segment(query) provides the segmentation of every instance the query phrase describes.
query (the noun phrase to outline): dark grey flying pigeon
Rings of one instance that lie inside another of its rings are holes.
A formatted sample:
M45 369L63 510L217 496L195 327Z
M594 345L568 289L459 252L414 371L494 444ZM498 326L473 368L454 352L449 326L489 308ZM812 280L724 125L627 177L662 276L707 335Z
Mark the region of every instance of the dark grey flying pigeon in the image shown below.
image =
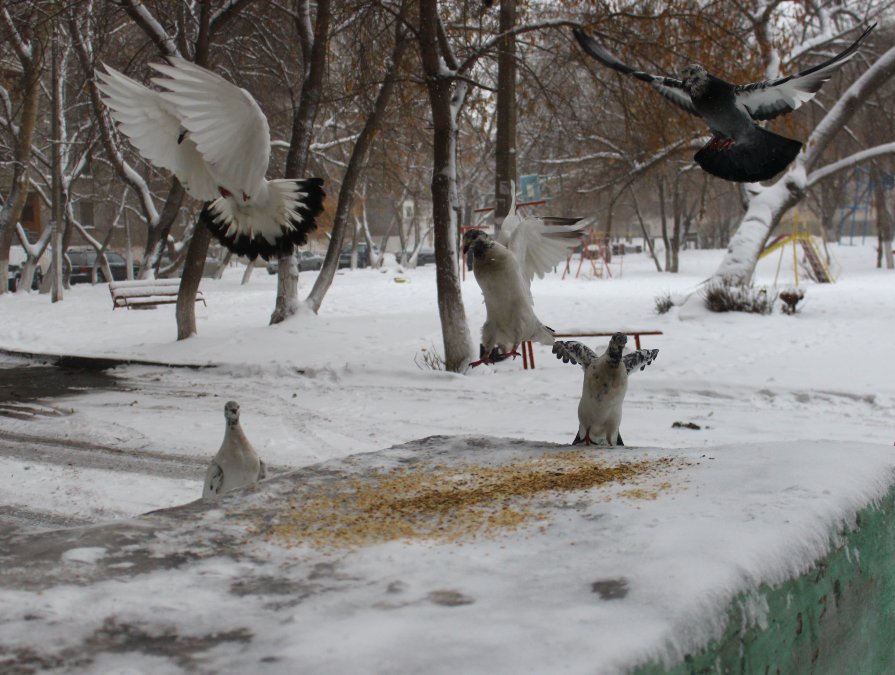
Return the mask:
M553 353L564 362L581 365L585 372L582 393L578 408L579 428L573 444L593 444L624 445L619 432L623 404L627 389L628 375L633 371L642 370L657 358L658 350L641 349L627 354L623 353L628 337L620 332L613 335L605 352L599 356L585 345L574 341L556 341L553 346Z
M847 49L822 63L794 75L756 83L737 85L729 83L710 74L699 64L687 65L682 72L683 80L647 74L619 61L580 29L573 29L574 35L585 52L604 65L650 84L662 95L686 111L703 118L712 131L712 138L693 158L707 172L725 180L741 182L755 182L769 179L784 169L798 154L802 144L764 129L752 122L769 120L794 110L814 96L838 68L855 55L862 42L874 27L874 23Z

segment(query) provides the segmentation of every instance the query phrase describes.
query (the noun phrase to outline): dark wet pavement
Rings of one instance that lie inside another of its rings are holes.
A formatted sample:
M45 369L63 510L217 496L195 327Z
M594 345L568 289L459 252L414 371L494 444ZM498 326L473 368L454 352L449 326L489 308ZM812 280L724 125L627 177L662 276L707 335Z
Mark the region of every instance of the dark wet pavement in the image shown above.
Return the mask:
M68 397L95 390L112 390L123 391L128 389L119 378L104 369L79 366L72 367L40 363L5 362L0 361L0 417L4 416L19 419L28 418L38 414L52 414L55 409L60 414L59 409L52 405L40 405L39 402Z

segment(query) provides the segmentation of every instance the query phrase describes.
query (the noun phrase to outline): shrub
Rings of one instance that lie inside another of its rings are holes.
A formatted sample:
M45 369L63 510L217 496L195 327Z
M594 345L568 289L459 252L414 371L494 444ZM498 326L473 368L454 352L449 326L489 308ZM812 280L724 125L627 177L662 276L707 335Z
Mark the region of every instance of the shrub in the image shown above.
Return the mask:
M655 309L657 314L665 314L675 305L670 293L667 292L655 298Z
M717 281L708 283L702 292L706 306L712 312L728 312L732 311L762 314L771 314L775 295L769 294L766 288L755 288L751 285L732 285L724 281Z

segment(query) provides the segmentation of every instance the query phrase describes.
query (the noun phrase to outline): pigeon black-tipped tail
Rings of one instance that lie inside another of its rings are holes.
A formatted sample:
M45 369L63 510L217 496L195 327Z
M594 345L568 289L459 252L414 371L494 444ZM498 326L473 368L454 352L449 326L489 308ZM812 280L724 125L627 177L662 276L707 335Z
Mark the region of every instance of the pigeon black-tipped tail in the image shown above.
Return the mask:
M206 204L199 216L199 222L207 227L218 241L235 254L248 257L253 260L259 256L265 260L291 254L296 246L301 246L307 243L309 234L317 228L316 218L322 212L325 195L322 178L306 178L307 179L272 181L268 184L284 185L292 192L290 206L295 216L289 216L288 224L281 225L277 234L264 236L261 232L247 233L231 226L216 212L211 203Z
M756 182L770 179L786 168L796 157L802 146L801 142L778 135L755 125L754 131L746 138L729 145L722 140L714 138L695 154L694 160L708 173L725 180L737 182Z

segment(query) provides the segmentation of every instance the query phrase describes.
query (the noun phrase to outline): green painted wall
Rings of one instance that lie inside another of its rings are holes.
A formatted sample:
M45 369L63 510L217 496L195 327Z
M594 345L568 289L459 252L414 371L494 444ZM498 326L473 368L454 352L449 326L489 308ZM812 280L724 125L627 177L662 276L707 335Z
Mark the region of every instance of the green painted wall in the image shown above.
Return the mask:
M895 489L895 485L881 502L860 512L856 530L842 531L839 544L807 574L774 587L763 585L755 592L740 595L727 609L728 626L722 638L670 669L650 663L634 670L634 675L693 675L710 673L772 675L795 675L806 673L821 675L892 675L895 671ZM763 630L744 617L743 607L767 602L767 626Z

